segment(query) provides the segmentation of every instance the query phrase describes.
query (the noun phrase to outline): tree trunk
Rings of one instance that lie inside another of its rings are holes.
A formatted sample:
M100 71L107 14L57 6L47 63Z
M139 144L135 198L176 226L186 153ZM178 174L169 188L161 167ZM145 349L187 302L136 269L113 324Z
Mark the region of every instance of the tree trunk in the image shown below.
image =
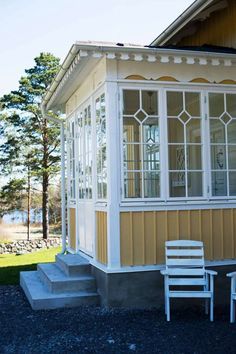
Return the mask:
M43 239L47 239L49 236L49 195L48 197L49 190L48 192L49 186L49 181L48 162L49 158L48 147L48 140L47 121L48 120L44 119L43 140L43 164L42 162L43 168L43 174L42 195L42 207L43 235Z
M28 166L28 188L26 189L28 189L27 193L28 191L27 200L27 239L29 242L30 238L30 219L31 203L31 182L30 173L30 169Z
M49 234L49 203L48 194L49 178L48 173L45 172L43 175L43 191L42 204L42 208L43 226L43 238L46 239L48 238Z

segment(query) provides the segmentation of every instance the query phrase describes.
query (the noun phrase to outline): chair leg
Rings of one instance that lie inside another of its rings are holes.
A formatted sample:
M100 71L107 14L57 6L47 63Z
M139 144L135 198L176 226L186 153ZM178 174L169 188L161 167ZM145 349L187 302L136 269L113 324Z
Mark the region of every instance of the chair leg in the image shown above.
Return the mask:
M235 304L233 299L232 298L231 296L230 309L230 323L234 323L235 321Z
M208 315L209 313L209 301L206 297L205 302L205 314Z
M210 299L210 321L213 322L214 320L214 302L213 293Z
M166 312L167 320L169 323L170 319L170 299L168 295L166 298Z

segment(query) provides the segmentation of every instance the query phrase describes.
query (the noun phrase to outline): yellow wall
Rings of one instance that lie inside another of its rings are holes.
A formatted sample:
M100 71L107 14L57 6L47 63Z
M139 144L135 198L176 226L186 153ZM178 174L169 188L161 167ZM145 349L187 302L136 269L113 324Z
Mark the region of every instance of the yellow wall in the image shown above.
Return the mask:
M211 209L212 210L153 211L133 212L121 212L120 216L121 248L121 263L123 266L146 265L160 264L165 262L164 253L164 244L166 240L185 239L200 240L204 242L205 252L205 258L209 260L219 260L236 258L236 209Z
M178 42L178 46L185 45L200 45L207 44L223 46L236 48L236 0L228 0L228 7L217 12L212 13L209 18L202 22L197 23L198 28L196 33L190 36L185 38Z
M97 260L103 264L107 264L107 213L105 212L100 211L96 211L96 252Z
M76 248L76 210L75 208L71 208L69 209L70 227L70 245L69 245L74 251Z

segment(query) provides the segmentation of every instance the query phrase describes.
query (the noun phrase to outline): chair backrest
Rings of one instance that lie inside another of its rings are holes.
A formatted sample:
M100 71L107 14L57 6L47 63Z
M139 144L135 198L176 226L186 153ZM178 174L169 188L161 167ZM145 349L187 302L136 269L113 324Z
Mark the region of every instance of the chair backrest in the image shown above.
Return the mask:
M165 245L166 251L166 267L170 276L177 277L179 276L194 277L194 278L199 277L203 278L205 274L203 242L199 241L181 240L174 241L166 241ZM186 281L186 284L178 284L181 285L201 285L195 283L197 282Z

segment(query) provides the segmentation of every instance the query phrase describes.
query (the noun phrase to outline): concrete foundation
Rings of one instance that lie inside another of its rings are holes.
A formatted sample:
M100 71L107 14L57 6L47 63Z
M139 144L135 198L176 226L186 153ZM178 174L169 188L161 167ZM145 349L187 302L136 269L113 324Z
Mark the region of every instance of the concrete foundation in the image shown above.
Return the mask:
M153 308L164 308L164 287L163 276L161 276L160 271L135 272L125 273L107 273L95 267L92 267L92 274L96 277L97 289L100 296L102 306L113 307ZM228 273L236 270L236 265L231 266L224 266L210 267L208 268L218 272L218 274L215 278L215 305L229 305L230 295L230 279L225 275ZM173 307L196 304L202 301L198 299L173 299Z

